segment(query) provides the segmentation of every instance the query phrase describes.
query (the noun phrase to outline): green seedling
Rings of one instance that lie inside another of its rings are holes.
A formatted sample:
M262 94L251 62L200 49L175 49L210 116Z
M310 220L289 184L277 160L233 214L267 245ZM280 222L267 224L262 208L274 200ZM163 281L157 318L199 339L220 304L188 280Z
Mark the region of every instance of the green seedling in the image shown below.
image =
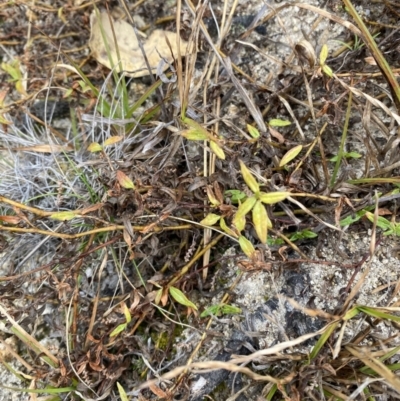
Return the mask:
M343 153L342 158L350 158L357 159L362 157L362 155L357 152L345 152L347 153ZM336 162L338 159L339 158L338 155L337 155L328 160L330 160L332 162Z
M303 230L290 235L286 235L291 242L295 242L300 240L316 238L319 235L314 232L308 229ZM282 245L285 243L281 238L274 238L268 237L267 241L267 245L271 246L275 246Z
M245 193L242 191L234 189L230 190L227 190L223 193L227 196L230 196L232 203L237 204L242 201L247 197Z
M387 236L393 234L397 236L400 236L400 223L396 222L391 222L385 218L381 216L378 216L376 221L376 225L384 231L383 235ZM373 223L374 223L374 214L370 212L366 212L365 214L368 219Z
M242 312L243 311L239 308L231 305L223 305L219 304L217 305L213 305L204 310L201 314L200 317L215 316L227 315L238 314Z
M320 54L320 67L323 72L330 78L334 77L333 76L333 72L331 68L326 64L326 60L328 55L328 48L326 44L325 43L322 47Z
M219 221L221 229L229 235L238 239L242 251L250 258L256 257L256 252L252 243L244 236L240 234L244 229L246 224L246 216L251 212L252 216L252 220L258 237L263 244L267 243L267 233L269 228L272 228L272 224L268 216L266 209L264 205L277 203L286 199L291 194L288 192L274 192L268 193L260 191L260 185L242 161L240 161L241 172L246 184L254 194L248 197L242 202L240 202L243 193L241 191L229 190L236 196L236 200L240 203L237 211L234 216L232 221L233 229L228 227L223 218L217 214L213 213L208 214L200 223L211 227ZM212 197L208 193L210 202L215 205L217 200Z
M316 238L318 235L314 232L308 229L306 229L295 233L290 236L289 237L290 241L294 242L299 240Z
M373 209L374 207L375 206L370 206L356 212L355 214L348 216L340 221L340 226L345 227L343 226L348 226L360 220L367 212L368 211Z
M5 63L4 61L1 65L1 69L3 69L6 73L10 75L11 78L7 81L9 82L13 82L18 93L25 96L27 95L23 85L23 75L21 71L19 61L15 60L10 63Z
M121 332L125 331L128 325L131 321L131 315L129 309L123 301L122 306L123 310L126 321L126 322L119 325L111 332L110 337L114 337L121 333Z
M356 36L355 34L354 39L351 44L342 41L336 40L334 41L348 48L351 51L356 51L362 49L365 45L365 44L360 38L357 34ZM380 34L380 32L379 32L371 36L373 39L377 38Z

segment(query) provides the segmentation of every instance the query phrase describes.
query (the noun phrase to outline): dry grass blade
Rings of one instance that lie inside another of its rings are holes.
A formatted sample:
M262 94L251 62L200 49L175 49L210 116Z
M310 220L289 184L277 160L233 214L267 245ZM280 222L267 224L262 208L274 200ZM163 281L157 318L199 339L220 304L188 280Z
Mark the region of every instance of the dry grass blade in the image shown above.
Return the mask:
M289 374L286 378L278 379L268 375L262 375L255 373L248 368L240 366L230 362L212 361L207 362L195 362L188 365L176 368L161 376L160 379L150 380L138 386L136 390L141 390L159 382L159 380L169 380L189 371L193 371L193 373L204 373L216 370L224 369L232 372L245 374L252 380L264 382L270 382L278 384L285 384L290 382L294 378L294 373Z
M350 14L355 20L362 33L361 36L369 49L372 55L376 61L383 75L387 81L393 97L393 100L397 108L398 114L400 114L400 86L396 77L388 63L380 50L377 45L374 39L365 25L362 19L357 12L354 7L350 0L343 0Z
M48 364L54 367L58 367L58 361L56 357L48 351L48 349L39 342L22 328L12 317L1 304L0 307L0 313L5 316L11 325L13 333L21 339L29 349L31 349L38 355Z
M367 348L363 347L355 347L348 344L345 348L353 355L361 361L384 379L387 384L388 384L400 394L400 378L393 372L389 369L380 361L372 356L370 352Z

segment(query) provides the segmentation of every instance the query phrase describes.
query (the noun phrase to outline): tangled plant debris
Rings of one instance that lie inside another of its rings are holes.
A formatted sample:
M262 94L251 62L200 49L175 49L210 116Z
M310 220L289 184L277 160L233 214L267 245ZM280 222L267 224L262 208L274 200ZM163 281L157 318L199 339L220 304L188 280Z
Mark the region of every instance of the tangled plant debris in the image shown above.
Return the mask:
M0 30L6 52L1 56L0 163L0 252L1 380L5 397L42 394L54 400L91 399L179 399L200 400L210 396L217 400L398 399L400 392L398 373L399 274L397 201L400 189L398 140L400 92L398 88L398 7L393 3L375 4L359 9L348 0L328 3L324 9L319 2L270 4L259 2L158 2L149 0L116 7L113 2L85 3L77 1L47 5L26 3L0 5Z

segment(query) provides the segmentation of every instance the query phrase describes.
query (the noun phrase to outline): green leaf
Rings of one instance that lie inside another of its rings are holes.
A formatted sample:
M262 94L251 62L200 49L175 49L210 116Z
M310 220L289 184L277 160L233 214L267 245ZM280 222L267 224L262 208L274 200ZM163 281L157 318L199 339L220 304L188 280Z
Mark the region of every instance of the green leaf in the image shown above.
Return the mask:
M252 210L252 217L254 226L259 239L260 239L261 243L265 244L267 240L268 222L268 217L267 212L264 205L258 200L254 206Z
M301 151L303 147L301 146L303 145L298 145L291 149L287 152L285 154L282 158L279 164L280 168L284 166L294 159Z
M314 346L310 354L310 359L313 360L317 355L318 357L319 352L323 346L329 338L332 333L336 328L338 326L339 322L335 322L323 333Z
M230 305L223 305L222 308L222 314L237 314L242 313L242 312L241 308Z
M227 190L223 193L227 196L231 196L231 200L233 203L237 203L245 198L246 198L246 194L242 191L233 189L234 190Z
M124 323L119 325L110 333L110 337L114 337L116 336L126 329L127 325L127 323Z
M350 309L350 310L346 312L345 317L344 315L343 320L349 320L356 316L360 311L358 306L356 306Z
M356 159L362 157L362 155L356 152L348 152L343 154L343 157L348 158L354 158ZM338 156L337 155L328 160L335 163L338 159Z
M286 199L290 194L289 192L275 192L267 193L261 192L258 197L261 201L262 202L266 204L272 204L280 202Z
M393 321L398 322L400 322L400 316L396 316L391 314L386 313L376 308L369 307L365 306L358 306L358 310L370 316L372 316L380 319Z
M78 216L79 216L79 214L78 212L70 211L65 211L61 212L57 212L51 215L50 214L50 218L57 220L64 221L72 220L74 218Z
M286 126L291 125L291 122L289 121L278 119L271 119L268 123L269 126L274 127L282 127Z
M119 382L117 382L117 386L118 390L121 400L122 401L129 401L128 397L125 391L122 386L121 386Z
M259 190L259 185L256 180L251 173L244 163L241 160L239 161L242 175L244 180L247 185L254 193L258 193L260 189Z
M260 133L259 133L258 129L251 125L247 124L247 129L249 133L253 138L258 139L260 137Z
M273 246L282 245L285 243L282 239L278 238L274 238L268 237L267 241L267 245L269 246Z
M221 218L219 215L211 213L209 213L204 219L200 221L200 224L208 226L212 226L217 223L220 219Z
M250 258L254 257L255 253L255 249L253 245L246 237L242 236L240 236L239 239L239 244L243 252Z
M225 154L223 150L215 141L211 140L209 145L214 154L220 159L223 160L225 160Z
M377 226L385 231L394 229L393 228L391 222L384 218L380 216L378 216L377 219ZM366 212L366 216L373 224L374 222L374 214L370 212Z
M353 158L358 159L356 158L360 158L363 156L357 152L353 151L351 152L349 152L345 154L347 156L345 157Z
M182 291L175 287L169 287L169 292L173 299L182 305L189 307L195 310L197 310L198 309L196 305L191 302L185 295Z
M318 235L312 231L307 229L305 230L304 230L297 232L290 236L290 239L292 242L303 239L307 239L316 238Z
M218 316L222 314L223 315L236 314L242 313L241 309L237 307L229 305L214 305L205 309L200 316L203 318L203 317L212 316Z
M355 215L351 215L339 221L340 225L341 226L346 226L354 223L361 219L365 214L368 211L365 209L362 210L357 212L356 211ZM371 211L373 208L373 206L369 207L368 207Z
M221 305L214 305L205 309L200 315L201 319L202 318L209 316L219 316L220 314L221 309Z

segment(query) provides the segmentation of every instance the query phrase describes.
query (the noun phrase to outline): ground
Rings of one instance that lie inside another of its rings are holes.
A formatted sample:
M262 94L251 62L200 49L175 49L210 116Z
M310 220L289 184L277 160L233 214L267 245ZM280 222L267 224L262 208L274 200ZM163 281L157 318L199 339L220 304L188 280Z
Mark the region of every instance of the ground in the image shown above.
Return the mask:
M97 1L98 13L110 9L110 17L104 13L104 26L111 16L117 29L99 30L95 49L90 43L96 14L92 3L73 0L62 2L5 4L0 6L0 30L2 49L0 155L0 310L2 347L0 383L15 390L0 389L0 400L34 399L19 389L55 387L61 392L50 399L123 399L117 381L132 400L157 399L222 400L397 399L400 389L398 378L398 304L399 274L397 210L399 179L398 127L400 120L394 83L392 88L371 56L377 57L340 1L306 1L292 4L255 1L220 1L204 6L199 2L181 4L180 37L186 53L196 37L194 49L180 64L174 35L154 53L164 59L165 72L158 60L153 67L162 80L148 76L144 60L135 74L135 60L124 74L110 73L110 47L101 48L104 37L120 39L116 52L132 60L142 57L140 48L130 53L137 34L115 21L133 22L149 38L156 28L176 33L176 1L116 2ZM395 75L399 70L398 6L394 4L353 2ZM142 36L149 63L151 47ZM162 33L152 43L164 42Z

